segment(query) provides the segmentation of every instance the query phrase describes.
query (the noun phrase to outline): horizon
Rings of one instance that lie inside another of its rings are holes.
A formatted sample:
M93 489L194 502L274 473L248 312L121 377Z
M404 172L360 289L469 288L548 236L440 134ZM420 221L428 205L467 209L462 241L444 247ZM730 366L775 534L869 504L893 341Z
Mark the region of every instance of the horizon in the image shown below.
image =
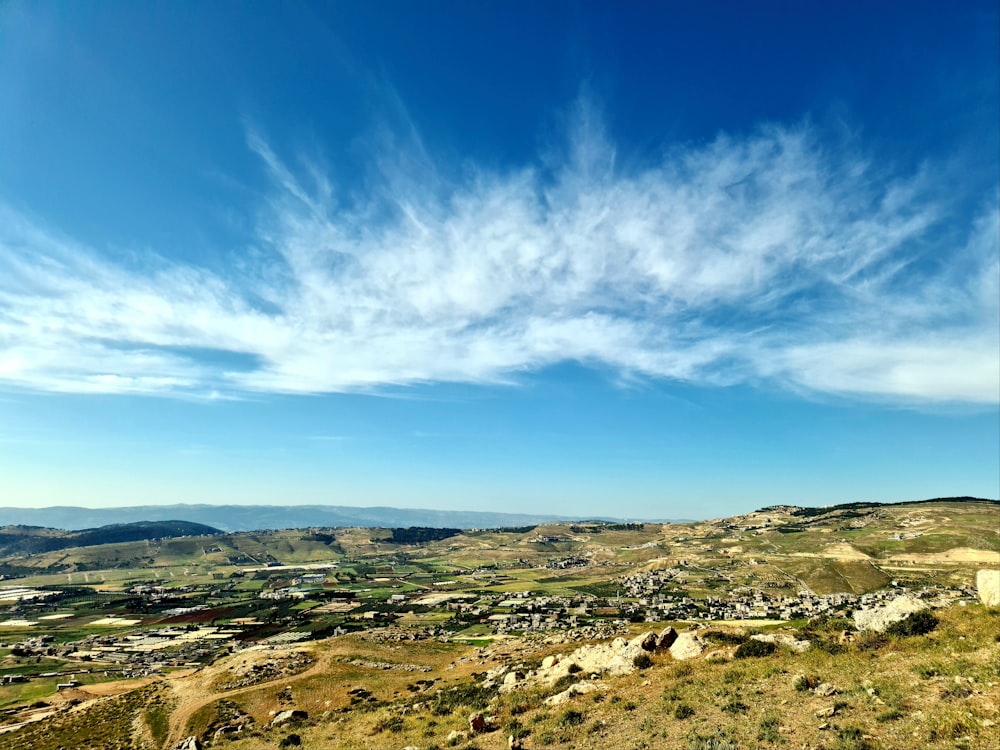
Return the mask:
M376 507L631 519L725 517L772 505L806 506L957 496L993 498L1000 481L1000 9L984 0L969 3L690 5L612 8L590 3L221 3L191 6L4 3L0 10L0 323L0 506L107 508L172 504Z
M429 518L414 523L414 519L393 522L392 513L440 515L448 516L441 521L447 525L449 516L453 524L462 529L479 528L458 520L464 516L508 517L504 524L536 520L539 524L606 523L646 523L679 524L700 523L763 512L778 508L834 509L843 507L915 505L946 502L982 502L1000 505L1000 498L953 496L885 502L870 500L857 500L819 505L802 505L778 504L739 510L725 516L682 517L585 516L470 510L445 510L430 508L402 508L387 506L299 505L208 503L189 504L177 503L126 507L133 513L146 509L178 509L179 515L186 509L210 514L211 509L259 509L297 511L315 510L360 511L378 510L391 512L385 524L361 523L361 517L351 519L354 523L315 524L278 526L271 523L258 527L221 524L209 517L198 520L185 516L142 517L92 526L80 525L94 522L80 520L69 526L63 521L61 525L43 526L0 518L0 526L22 526L70 531L91 530L110 526L178 522L215 527L223 533L231 533L259 530L274 530L308 528L335 528L374 527L382 528L419 527L440 528ZM44 507L0 506L0 517L5 511L48 512L95 512L99 515L127 509L119 508L57 505ZM317 522L331 519L318 517Z

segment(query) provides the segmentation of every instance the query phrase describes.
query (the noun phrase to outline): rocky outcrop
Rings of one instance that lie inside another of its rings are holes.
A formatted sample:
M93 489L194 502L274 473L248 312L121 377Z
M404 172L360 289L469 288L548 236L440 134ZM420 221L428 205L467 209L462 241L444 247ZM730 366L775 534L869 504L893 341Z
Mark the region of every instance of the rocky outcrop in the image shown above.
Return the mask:
M196 736L191 736L179 741L176 745L173 746L172 750L200 750L201 747Z
M702 654L705 647L704 641L693 631L687 631L680 633L669 648L671 656L676 660L684 660L694 658Z
M506 693L530 684L552 684L566 676L578 674L584 677L595 675L616 675L629 673L637 669L636 659L641 655L648 656L658 648L665 635L650 631L630 640L619 637L609 642L581 646L568 655L559 654L547 656L536 671L521 672L503 667L488 672L483 687L493 687L502 678L499 690ZM673 631L669 629L668 640Z
M990 607L1000 607L1000 570L982 569L977 572L976 583L979 598L984 605Z
M869 609L857 610L854 614L855 627L860 631L868 631L883 632L891 625L907 618L913 613L928 609L926 604L911 594L904 594L894 599L886 605Z
M291 709L278 712L270 723L270 726L275 727L294 721L300 721L308 718L308 712L301 710Z

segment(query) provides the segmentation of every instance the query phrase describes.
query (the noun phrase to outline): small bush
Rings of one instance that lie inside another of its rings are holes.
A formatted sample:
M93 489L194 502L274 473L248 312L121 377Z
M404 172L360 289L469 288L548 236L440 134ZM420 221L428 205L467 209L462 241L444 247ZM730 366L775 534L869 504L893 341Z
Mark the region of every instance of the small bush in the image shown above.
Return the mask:
M888 641L884 635L875 631L863 631L854 643L858 651L876 651L886 644Z
M796 680L794 684L795 691L804 692L813 690L821 684L822 680L818 675L800 675Z
M563 726L576 726L582 724L584 719L583 714L579 711L572 709L565 711L559 719L559 724Z
M727 703L722 706L723 711L734 714L742 714L749 710L749 706L741 701L739 697L732 697Z
M714 735L705 736L697 735L689 739L688 750L739 750L739 747L733 739L719 732Z
M903 637L926 634L932 631L937 627L939 620L930 610L922 610L912 613L904 619L892 624L886 629L885 633L890 636Z
M693 708L683 703L679 703L674 710L674 717L679 720L683 720L689 718L694 715L695 712Z
M279 744L279 748L286 748L301 745L301 737L297 734L289 734L281 740Z
M579 665L575 663L571 663L567 668L568 674L574 674L578 673L582 671L582 669Z
M398 733L402 731L404 726L404 722L401 716L388 716L377 721L373 728L373 734L381 733L385 731L389 731L393 733Z
M782 740L779 730L779 721L777 717L773 716L768 716L760 721L757 739L762 742L777 743Z
M706 630L701 635L706 639L718 643L732 645L741 645L750 639L747 635L726 630Z
M881 723L885 723L898 720L904 717L904 713L898 708L892 708L878 715L875 720Z
M837 744L835 746L835 750L876 750L876 746L865 736L861 729L854 727L844 727L838 730Z
M530 734L529 730L521 724L521 722L515 719L510 721L507 726L507 734L511 736L516 740L522 740Z
M777 649L774 643L755 640L749 640L738 647L734 654L734 658L752 658L768 656L774 653Z
M723 682L726 684L739 684L745 677L745 671L734 668L723 673Z
M649 668L653 665L653 661L649 654L644 652L637 655L633 660L633 664L636 668L641 670Z

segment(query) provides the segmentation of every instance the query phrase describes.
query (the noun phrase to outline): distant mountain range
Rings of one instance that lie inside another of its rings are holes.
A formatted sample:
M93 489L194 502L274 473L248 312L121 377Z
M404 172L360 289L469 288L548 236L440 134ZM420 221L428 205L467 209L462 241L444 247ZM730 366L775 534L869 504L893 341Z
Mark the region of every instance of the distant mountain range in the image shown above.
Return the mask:
M466 529L535 525L544 522L594 520L620 521L614 518L591 518L470 511L450 511L380 507L359 507L316 505L283 506L263 505L244 505L174 504L108 508L91 508L64 506L41 508L0 508L0 525L23 525L72 530L90 529L111 524L181 520L226 531L238 531L318 527L446 527Z

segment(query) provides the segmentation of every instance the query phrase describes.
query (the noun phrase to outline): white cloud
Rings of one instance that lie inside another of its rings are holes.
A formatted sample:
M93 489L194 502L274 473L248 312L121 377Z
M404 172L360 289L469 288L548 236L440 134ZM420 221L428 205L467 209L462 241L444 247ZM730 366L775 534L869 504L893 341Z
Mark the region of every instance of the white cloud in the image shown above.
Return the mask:
M626 170L591 112L584 109L564 157L502 173L470 168L457 184L432 171L425 152L391 165L380 155L384 178L364 199L345 199L315 166L304 169L307 181L283 162L260 135L251 132L248 143L273 177L274 192L261 220L257 249L243 253L231 277L153 257L143 271L121 266L6 209L0 210L0 382L37 390L185 394L260 392L309 393L355 390L424 382L510 383L521 372L568 360L606 365L628 374L705 383L731 383L768 379L819 392L924 401L998 402L999 395L997 196L969 230L935 182L931 166L912 176L885 176L862 157L838 153L806 127L767 126L746 137L721 136L710 144L669 150L658 164Z

